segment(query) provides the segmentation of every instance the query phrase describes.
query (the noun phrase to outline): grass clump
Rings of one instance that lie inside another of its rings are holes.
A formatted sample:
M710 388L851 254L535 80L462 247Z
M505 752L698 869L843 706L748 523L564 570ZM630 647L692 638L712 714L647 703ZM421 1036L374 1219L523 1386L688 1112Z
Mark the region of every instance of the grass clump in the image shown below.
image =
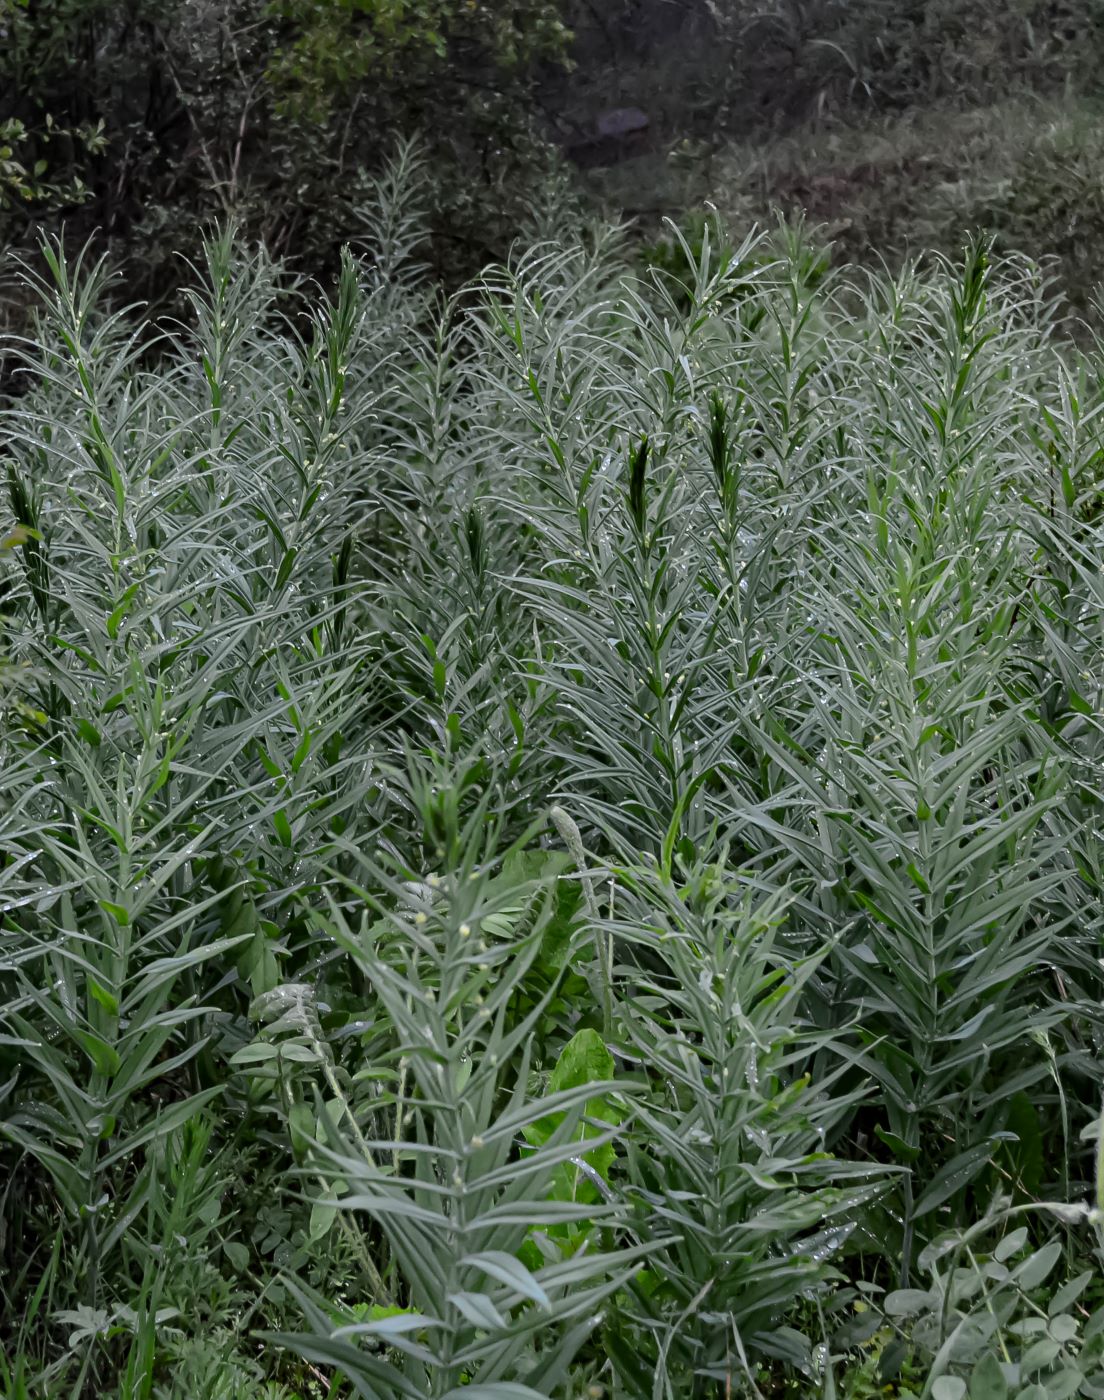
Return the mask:
M374 253L346 257L328 298L225 234L210 239L185 324L102 312L104 272L46 249L36 332L18 345L20 394L4 408L3 654L10 668L1 749L0 1378L12 1396L718 1397L732 1395L1095 1395L1104 1383L1096 1173L1100 1016L1101 389L1096 359L1061 340L1047 283L1027 261L992 261L984 245L891 278L832 272L803 238L682 241L685 276L631 274L616 233L531 246L446 302L417 269L417 167L399 162L371 219Z

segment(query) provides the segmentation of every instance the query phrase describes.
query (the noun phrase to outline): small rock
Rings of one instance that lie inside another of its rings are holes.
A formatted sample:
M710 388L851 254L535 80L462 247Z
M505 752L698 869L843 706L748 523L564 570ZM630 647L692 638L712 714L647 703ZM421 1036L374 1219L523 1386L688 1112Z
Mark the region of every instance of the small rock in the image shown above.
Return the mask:
M608 110L598 117L596 125L597 135L602 138L620 138L644 130L650 125L648 116L640 109L635 106Z

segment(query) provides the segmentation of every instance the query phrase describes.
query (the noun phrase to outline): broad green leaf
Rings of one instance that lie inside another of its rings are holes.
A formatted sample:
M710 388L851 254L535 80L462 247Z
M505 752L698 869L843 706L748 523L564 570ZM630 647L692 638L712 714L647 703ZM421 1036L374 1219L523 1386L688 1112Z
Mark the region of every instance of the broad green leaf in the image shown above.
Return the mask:
M1076 1367L1067 1367L1046 1376L1045 1389L1049 1400L1070 1400L1075 1395L1086 1393L1081 1389L1086 1378L1082 1370Z
M1005 1262L1021 1251L1028 1240L1029 1231L1025 1225L1011 1231L999 1241L993 1252L994 1258L1000 1262Z
M996 1356L990 1353L980 1359L974 1366L969 1379L968 1394L969 1400L1007 1400L1009 1389L1003 1370Z
M920 1148L912 1147L896 1134L884 1128L879 1124L875 1124L874 1129L875 1135L892 1150L899 1160L909 1163L915 1162L920 1157Z
M1047 1243L1028 1257L1014 1270L1013 1277L1022 1289L1028 1291L1042 1285L1062 1255L1063 1247L1061 1240L1056 1239Z
M90 975L86 979L86 985L89 993L96 1002L111 1015L117 1015L119 1011L118 999L106 988L99 983L95 978Z
M583 1087L591 1083L608 1083L614 1074L613 1058L598 1032L586 1027L574 1035L561 1053L549 1081L549 1093L553 1094ZM557 1168L553 1197L562 1200L584 1199L597 1201L598 1195L586 1173L573 1163L567 1161ZM582 1154L583 1161L605 1181L608 1177L617 1152L612 1142L604 1142ZM585 1101L585 1116L614 1126L621 1121L623 1111L604 1094ZM535 1148L547 1142L563 1119L563 1113L553 1113L525 1126L523 1132L527 1142ZM600 1135L604 1130L594 1124L582 1123L576 1132L576 1140L581 1141Z
M249 1251L242 1243L235 1241L223 1241L222 1250L236 1272L243 1272L248 1268L250 1257Z
M934 1295L928 1291L917 1289L902 1289L887 1294L883 1304L886 1315L893 1317L913 1317L931 1309L936 1302Z
M78 718L77 723L77 729L80 735L91 747L98 748L102 743L102 736L100 732L91 722L84 718Z
M1092 1271L1084 1271L1059 1287L1048 1303L1048 1316L1053 1317L1072 1307L1082 1295L1095 1276Z
M106 1077L110 1077L116 1074L120 1067L121 1061L116 1049L91 1032L75 1027L70 1027L70 1033L86 1052L93 1064L97 1073Z

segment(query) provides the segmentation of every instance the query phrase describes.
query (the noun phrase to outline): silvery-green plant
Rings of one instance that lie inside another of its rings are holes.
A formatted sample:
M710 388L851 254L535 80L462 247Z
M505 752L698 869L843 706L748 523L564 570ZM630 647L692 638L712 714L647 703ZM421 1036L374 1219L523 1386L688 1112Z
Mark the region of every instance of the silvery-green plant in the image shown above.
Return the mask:
M143 1162L163 1136L200 1121L224 1089L216 1027L230 1031L252 994L272 986L295 931L293 909L335 859L333 842L371 821L372 681L366 640L353 625L358 564L351 549L350 504L372 469L368 422L374 394L361 374L391 327L367 313L375 297L346 256L333 305L320 307L305 337L291 316L298 293L263 254L241 256L228 235L212 238L190 325L169 328L152 352L133 319L105 308L106 272L48 246L38 337L17 347L29 391L4 415L5 467L21 550L5 571L8 650L25 675L27 714L1 736L0 875L4 903L2 1128L20 1197L51 1190L69 1229L66 1282L80 1306L112 1312L127 1238L140 1227L145 1200ZM91 1385L110 1361L88 1330L78 1372Z
M624 1241L614 1250L566 1248L562 1228L584 1223L614 1241L621 1225L616 1204L559 1196L551 1190L562 1167L581 1156L578 1131L589 1102L626 1094L616 1082L584 1082L542 1095L533 1093L535 1033L545 1005L520 1010L517 1002L558 911L554 876L495 883L500 860L484 838L485 806L465 827L460 861L419 882L375 872L370 884L386 893L356 915L344 899L318 918L365 978L394 1035L383 1056L357 1067L352 1078L380 1085L372 1123L385 1119L390 1130L368 1137L343 1095L317 1096L293 1122L304 1137L307 1165L330 1180L329 1210L366 1217L379 1227L389 1262L383 1281L373 1275L348 1283L352 1295L343 1307L288 1279L313 1332L278 1338L317 1363L338 1366L364 1397L484 1396L488 1400L555 1395L568 1381L573 1358L600 1322L607 1303L655 1246ZM589 1154L616 1136L616 1126L598 1124L586 1141ZM303 1041L262 1040L247 1060L269 1045L273 1062Z
M645 1400L726 1393L754 1384L755 1365L765 1357L786 1360L817 1387L816 1337L798 1330L794 1304L800 1300L814 1318L816 1301L829 1290L833 1266L867 1205L888 1188L884 1167L838 1160L826 1147L865 1090L840 1091L840 1073L822 1074L827 1038L802 1020L802 987L815 972L815 959L795 959L776 941L786 904L776 897L757 898L721 855L720 860L664 873L640 867L613 867L610 924L620 950L615 983L623 1029L622 1054L650 1086L625 1134L624 1193L640 1238L665 1245L626 1292L623 1317L607 1338L615 1372L626 1394Z
M899 277L833 270L808 229L680 242L679 273L634 270L622 230L543 240L446 298L416 261L427 192L415 147L401 149L364 212L364 256L343 255L326 295L226 231L212 235L180 323L124 312L105 269L49 246L32 277L40 307L34 332L7 352L20 393L2 406L1 649L9 686L0 736L0 1365L12 1393L156 1393L172 1370L241 1388L249 1328L297 1334L315 1361L269 1346L256 1362L274 1384L471 1390L475 1384L575 1395L594 1383L663 1394L842 1386L857 1333L836 1325L853 1292L923 1285L932 1240L985 1219L990 1197L1075 1199L1093 1167L1076 1131L1100 1071L1101 392L1095 358L1064 342L1039 270L972 245L958 265L910 262ZM203 1191L181 1189L173 1217L164 1185L204 1135L249 1178L215 1248ZM210 1299L211 1357L144 1284L172 1223L174 1279ZM514 1192L529 1214L478 1237L524 1293L462 1259L459 1230ZM831 1259L821 1259L813 1211L832 1212Z

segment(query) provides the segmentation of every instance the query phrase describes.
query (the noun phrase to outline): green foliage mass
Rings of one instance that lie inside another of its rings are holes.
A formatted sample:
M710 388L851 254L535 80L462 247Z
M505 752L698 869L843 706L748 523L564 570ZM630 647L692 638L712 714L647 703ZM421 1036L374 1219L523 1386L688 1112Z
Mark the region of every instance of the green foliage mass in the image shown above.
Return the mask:
M419 265L425 171L405 148L363 203L363 259L346 250L329 298L230 230L208 237L182 319L113 311L107 268L47 244L25 274L38 309L34 334L9 346L22 371L3 411L2 650L19 683L0 732L0 1389L11 1397L727 1400L731 1396L1030 1400L1104 1394L1104 1161L1101 1140L1102 412L1100 357L1063 339L1046 279L1025 259L993 259L984 243L894 276L835 271L799 228L739 241L713 225L679 244L684 272L633 273L617 229L532 243L450 298Z
M363 79L400 76L406 81L447 74L447 62L460 60L465 51L481 54L484 63L508 72L523 69L536 60L563 52L569 35L553 4L536 0L506 8L469 0L357 0L339 7L322 0L278 0L272 10L290 27L290 42L276 52L271 71L278 85L288 89L282 101L321 116Z
M550 160L537 131L531 96L539 67L562 62L569 37L558 0L525 0L507 7L480 0L238 0L213 6L185 0L0 0L0 244L30 249L44 220L77 247L93 232L149 298L166 301L180 283L178 255L202 256L197 229L208 218L234 219L248 234L317 273L335 270L341 245L352 236L393 133L420 130L435 173L429 186L436 265L454 278L507 247Z

